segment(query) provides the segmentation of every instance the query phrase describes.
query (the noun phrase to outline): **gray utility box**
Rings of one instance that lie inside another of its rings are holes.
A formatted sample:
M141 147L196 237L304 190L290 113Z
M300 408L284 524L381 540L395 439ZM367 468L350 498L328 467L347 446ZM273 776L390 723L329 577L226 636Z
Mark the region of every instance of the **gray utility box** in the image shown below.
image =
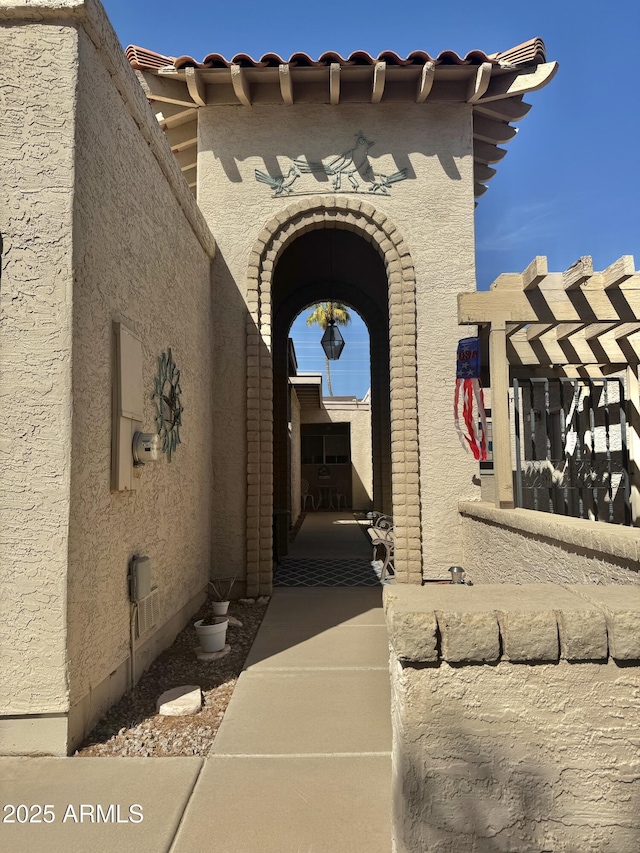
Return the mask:
M130 568L130 596L132 601L137 602L149 595L151 591L151 562L149 558L145 556L134 556L131 561Z

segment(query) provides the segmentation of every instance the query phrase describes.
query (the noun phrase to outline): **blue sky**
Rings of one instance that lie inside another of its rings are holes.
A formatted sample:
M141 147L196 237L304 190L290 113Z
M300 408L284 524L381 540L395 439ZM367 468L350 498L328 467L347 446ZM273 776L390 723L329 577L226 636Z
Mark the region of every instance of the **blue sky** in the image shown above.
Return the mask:
M624 254L633 254L640 265L640 101L637 42L640 31L640 1L618 0L606 3L583 0L541 0L529 4L516 0L490 0L442 4L424 0L392 3L328 1L307 5L297 1L216 3L193 0L187 4L160 0L107 0L103 3L124 47L131 42L170 55L190 54L200 60L209 52L220 52L228 58L241 51L255 56L274 51L286 58L300 49L315 58L326 49L346 55L357 48L376 54L388 48L404 55L417 48L436 54L447 48L463 54L475 47L489 53L506 49L538 35L545 40L548 58L560 62L560 70L548 87L525 98L534 107L521 123L519 135L507 145L508 152L476 210L477 286L485 290L501 272L523 270L535 255L548 255L550 269L564 270L581 255L592 254L595 269L602 269ZM368 341L364 325L355 323L343 332L347 346L332 370L334 394L364 394L368 386ZM301 370L322 370L324 361L317 328L308 330L301 320L294 334Z

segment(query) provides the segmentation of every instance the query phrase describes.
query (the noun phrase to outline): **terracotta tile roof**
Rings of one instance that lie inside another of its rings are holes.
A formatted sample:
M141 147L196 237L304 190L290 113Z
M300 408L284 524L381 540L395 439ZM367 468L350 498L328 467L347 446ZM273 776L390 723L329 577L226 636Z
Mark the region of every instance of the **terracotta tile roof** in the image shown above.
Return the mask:
M413 51L404 59L392 51L384 51L375 57L364 51L355 51L346 58L335 52L325 52L316 61L303 52L295 53L287 60L274 53L267 53L257 60L247 54L237 54L229 60L218 53L208 53L200 63L191 56L170 57L138 46L130 45L126 48L126 56L135 70L156 70L170 65L177 70L187 67L202 69L229 68L232 64L250 68L265 68L288 64L294 67L321 67L336 63L346 67L374 65L377 61L401 67L423 65L427 62L433 62L439 65L479 65L485 62L500 66L537 64L545 62L545 45L541 38L534 38L506 51L489 55L479 50L472 50L463 57L451 50L444 50L434 57L423 51Z

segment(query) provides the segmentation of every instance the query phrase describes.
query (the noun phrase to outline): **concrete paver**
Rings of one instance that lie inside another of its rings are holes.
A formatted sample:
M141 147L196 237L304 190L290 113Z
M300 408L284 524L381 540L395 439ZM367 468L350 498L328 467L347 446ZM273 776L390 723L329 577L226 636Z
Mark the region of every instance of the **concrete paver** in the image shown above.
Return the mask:
M0 850L4 853L23 853L40 850L50 853L86 853L90 851L117 851L121 853L163 853L169 849L203 764L203 758L76 758L17 758L3 758L0 762L0 799L4 809L0 826ZM8 804L28 806L30 820L40 819L41 823L17 821L24 818L25 810L20 810L15 823L5 822L11 814L6 808ZM33 806L52 806L41 814Z
M391 747L390 702L390 687L388 669L375 670L248 671L241 675L220 728L215 738L211 754L269 754L389 752Z
M390 800L391 756L238 757L210 757L201 775L196 792L189 804L172 853L208 853L213 849L227 853L387 853L391 850Z
M372 626L353 625L345 627L341 626L319 631L311 626L275 627L262 627L245 665L245 669L255 671L297 668L381 668L381 663L388 655L388 634L385 626Z
M364 587L332 589L333 588L279 588L271 601L262 624L262 628L301 625L327 629L333 626L368 625L386 625L382 608L382 587Z
M307 513L299 534L289 548L289 557L301 559L328 558L371 558L370 540L351 512L329 512Z

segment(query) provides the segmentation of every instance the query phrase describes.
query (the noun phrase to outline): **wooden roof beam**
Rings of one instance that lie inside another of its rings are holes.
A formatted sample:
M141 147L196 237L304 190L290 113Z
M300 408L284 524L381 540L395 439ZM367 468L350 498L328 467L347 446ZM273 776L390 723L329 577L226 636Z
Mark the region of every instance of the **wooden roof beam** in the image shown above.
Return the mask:
M582 256L569 268L562 274L563 278L563 285L565 290L572 290L578 288L593 275L593 264L591 256Z
M480 140L474 140L473 147L473 153L474 159L487 165L499 162L507 154L506 150L498 148L496 146Z
M174 153L174 158L182 170L188 169L197 165L197 145L192 145Z
M563 323L555 327L555 334L556 340L564 340L581 331L586 327L586 323Z
M533 341L538 339L545 334L551 331L556 327L555 324L549 324L531 323L526 330L526 337L528 341Z
M189 94L195 103L199 106L207 106L207 100L206 86L199 71L192 67L185 67L185 78Z
M175 128L168 130L166 134L171 150L174 152L182 150L191 146L197 145L197 122L193 121L187 124L181 125Z
M386 63L382 61L375 63L373 73L373 85L372 90L371 103L379 103L381 102L384 91L386 75Z
M330 104L334 106L339 104L340 96L340 75L341 67L339 63L331 63L329 70Z
M522 273L523 289L529 291L537 287L548 274L547 256L536 256L528 266Z
M632 335L640 332L640 323L624 323L617 326L614 332L613 337L616 339L618 339Z
M195 166L189 169L183 170L183 174L187 182L190 187L196 186L197 182L197 170Z
M600 274L601 278L601 285L604 289L615 288L630 278L635 274L635 264L633 255L625 255L612 264Z
M292 80L289 63L279 64L279 79L281 94L285 105L292 106L294 102Z
M474 114L473 119L473 135L475 139L479 139L492 144L496 144L509 142L517 133L517 129L504 122L496 121L481 115Z
M522 100L522 95L509 98L488 102L482 102L474 105L474 115L480 114L500 121L511 122L519 121L527 115L531 108L531 105L526 103Z
M166 127L177 125L193 118L196 105L195 103L188 107L183 105L173 104L166 102L151 103L156 119L163 129Z
M639 357L638 346L629 349L628 353L623 352L621 348L614 340L588 341L579 333L567 341L559 341L552 337L546 337L530 341L521 332L508 338L509 362L524 365L533 365L550 364L555 365L572 364L576 365L616 363L623 363L628 360L637 362Z
M431 91L433 85L436 65L433 61L426 61L421 70L417 88L416 101L418 103L423 103L427 98Z
M230 68L232 85L236 96L242 105L249 107L252 105L250 87L245 70L242 66L235 64L231 64Z
M533 70L529 72L517 72L494 76L482 98L478 103L481 104L530 92L541 88L549 83L557 71L558 67L558 62L541 63Z
M522 277L521 273L501 273L490 286L490 291L499 290L522 290Z
M474 162L474 180L477 182L486 182L492 179L498 171L485 164Z
M491 80L492 64L488 62L483 62L477 69L475 74L469 83L467 94L467 102L473 104L477 103L487 91Z
M186 86L182 81L173 80L162 78L148 72L136 72L147 98L151 100L175 104L187 107L195 108L196 104L190 96Z
M462 324L483 324L501 321L557 325L563 323L640 322L640 275L636 275L618 290L612 289L606 291L599 287L587 288L565 292L562 286L562 274L552 273L545 278L540 287L525 291L509 288L497 288L484 292L471 292L458 295L458 321Z
M590 340L595 339L609 332L618 326L619 324L612 322L608 322L604 323L597 323L588 325L585 329L584 336L586 340Z

